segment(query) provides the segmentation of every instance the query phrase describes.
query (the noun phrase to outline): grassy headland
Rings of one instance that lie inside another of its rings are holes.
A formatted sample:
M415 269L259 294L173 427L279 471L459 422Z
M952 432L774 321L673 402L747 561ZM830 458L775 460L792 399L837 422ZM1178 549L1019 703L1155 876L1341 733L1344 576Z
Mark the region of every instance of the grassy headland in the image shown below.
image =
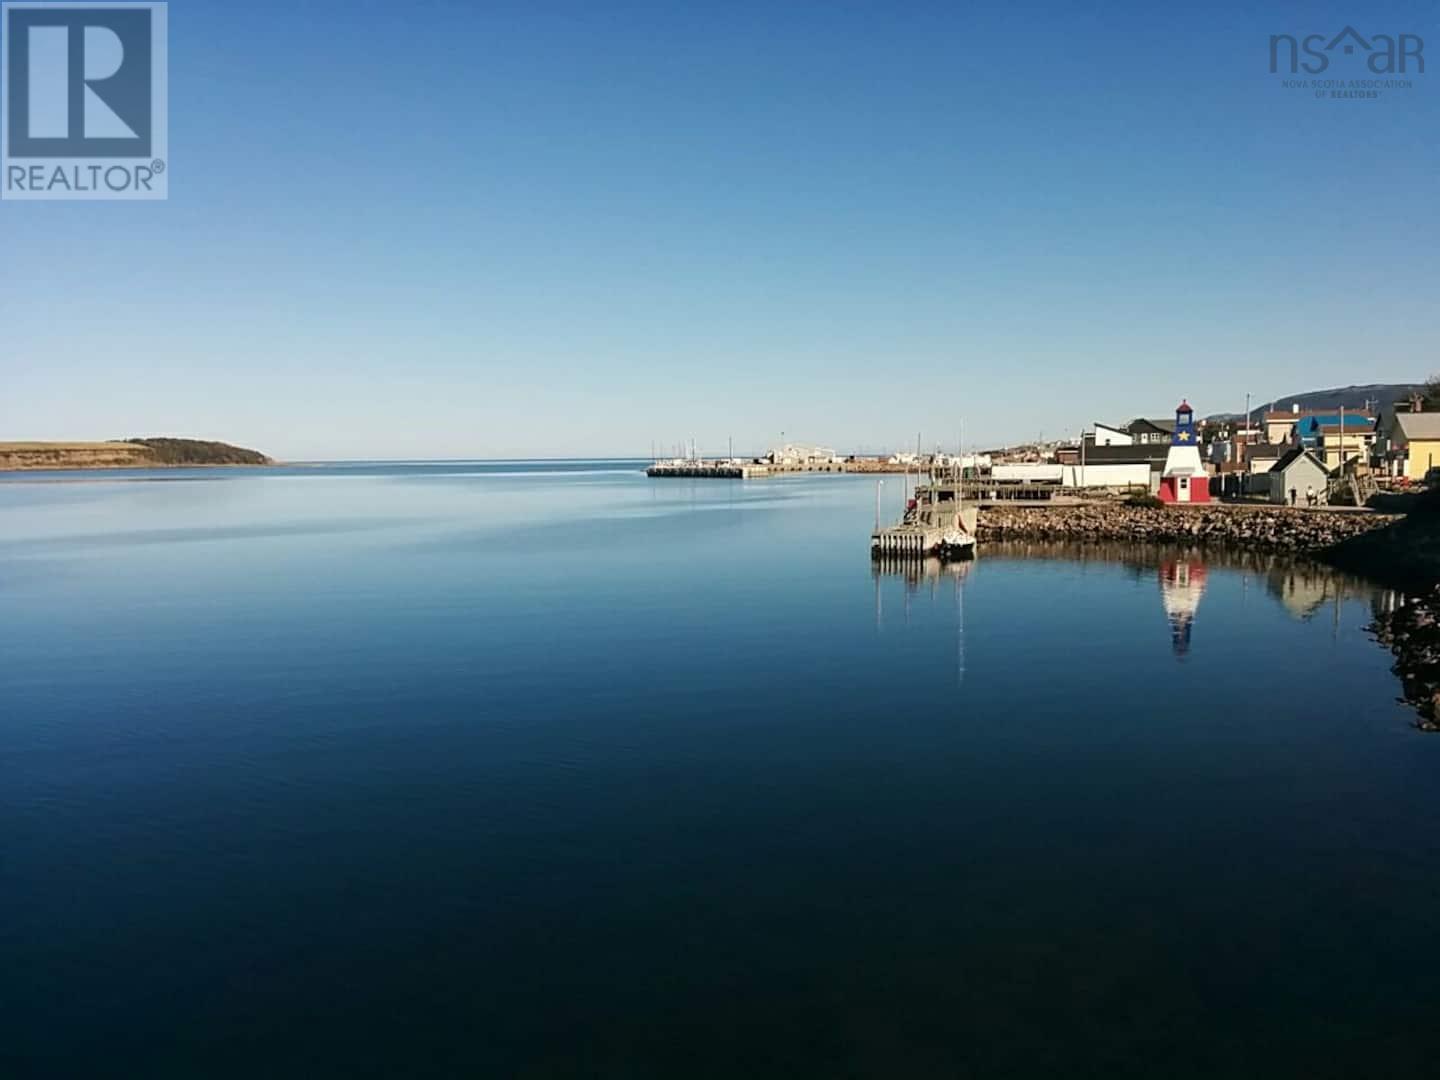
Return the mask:
M269 465L272 459L257 451L214 441L164 437L94 442L0 442L0 470L102 469L107 468L145 468L178 466Z

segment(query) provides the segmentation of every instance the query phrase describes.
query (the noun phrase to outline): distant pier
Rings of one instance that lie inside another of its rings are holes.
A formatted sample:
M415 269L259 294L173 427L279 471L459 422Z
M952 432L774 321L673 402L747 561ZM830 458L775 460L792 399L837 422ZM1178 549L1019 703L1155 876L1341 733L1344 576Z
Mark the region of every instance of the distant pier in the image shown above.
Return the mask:
M680 460L669 462L657 462L646 468L646 474L651 477L678 478L682 477L699 478L744 479L771 475L775 471L771 466L752 463L728 462L712 462L701 460Z
M657 462L645 469L649 477L678 477L734 479L748 479L790 474L811 473L843 473L847 471L844 462L823 462L773 463L761 461L708 461L701 459L679 459L671 461Z

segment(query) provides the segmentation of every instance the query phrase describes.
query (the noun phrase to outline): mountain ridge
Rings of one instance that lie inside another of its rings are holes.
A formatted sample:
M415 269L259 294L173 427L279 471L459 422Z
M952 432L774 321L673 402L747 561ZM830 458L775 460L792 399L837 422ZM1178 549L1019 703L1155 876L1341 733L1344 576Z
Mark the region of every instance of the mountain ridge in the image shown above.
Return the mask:
M1360 384L1276 396L1274 400L1251 407L1250 417L1252 421L1272 408L1276 411L1291 411L1296 405L1301 412L1332 408L1361 409L1368 404L1379 410L1405 399L1412 393L1424 391L1424 382L1408 383L1382 383ZM1243 415L1237 412L1210 414L1205 419L1213 421L1238 419Z

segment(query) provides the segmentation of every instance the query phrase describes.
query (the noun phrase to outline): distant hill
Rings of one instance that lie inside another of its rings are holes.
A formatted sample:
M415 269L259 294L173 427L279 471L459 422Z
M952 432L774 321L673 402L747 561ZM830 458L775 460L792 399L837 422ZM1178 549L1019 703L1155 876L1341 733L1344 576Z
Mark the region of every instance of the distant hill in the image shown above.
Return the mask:
M267 456L257 451L214 441L173 438L135 438L119 441L95 442L0 442L0 470L139 468L217 465L263 465L272 463Z
M271 463L271 459L257 451L220 442L168 437L130 438L127 442L148 448L157 463L164 465L265 465Z
M1301 412L1332 408L1361 409L1368 403L1383 408L1408 397L1413 392L1423 392L1423 383L1404 383L1400 384L1366 384L1280 395L1274 399L1273 408L1277 411L1290 411L1297 403ZM1251 419L1258 418L1272 406L1270 402L1252 405ZM1206 418L1213 420L1238 419L1241 413L1222 413Z

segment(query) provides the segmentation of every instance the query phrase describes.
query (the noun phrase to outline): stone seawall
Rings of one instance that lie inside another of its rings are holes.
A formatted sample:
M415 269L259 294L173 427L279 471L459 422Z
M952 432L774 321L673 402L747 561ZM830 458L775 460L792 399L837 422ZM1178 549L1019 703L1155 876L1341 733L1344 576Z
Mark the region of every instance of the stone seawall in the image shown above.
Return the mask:
M1152 508L1096 503L1064 506L1049 505L1038 507L993 506L982 509L977 532L980 540L1049 539L1228 545L1256 550L1302 554L1318 553L1338 543L1394 523L1399 518L1383 514L1220 504L1202 507Z

